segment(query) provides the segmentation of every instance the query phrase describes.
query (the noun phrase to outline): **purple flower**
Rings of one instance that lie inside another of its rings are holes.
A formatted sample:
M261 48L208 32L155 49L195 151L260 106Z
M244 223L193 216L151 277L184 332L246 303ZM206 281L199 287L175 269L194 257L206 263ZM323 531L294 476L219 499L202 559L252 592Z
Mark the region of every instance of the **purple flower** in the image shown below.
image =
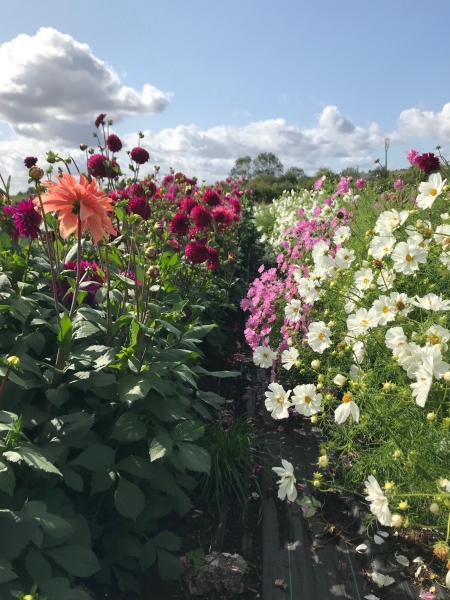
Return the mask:
M394 188L398 190L403 190L405 187L405 183L400 179L399 179L394 182Z
M365 189L366 185L366 180L363 178L361 178L356 180L355 185L358 190L361 190Z
M423 171L427 174L430 174L434 172L439 171L440 165L439 158L434 155L434 153L427 153L419 156L416 160L416 165Z
M408 161L411 165L417 165L417 159L419 155L419 151L412 149L411 149L406 152L406 156Z
M40 228L39 226L42 220L42 216L36 209L33 202L33 198L31 197L27 200L22 200L17 206L13 217L15 226L20 236L20 237L29 238L33 240L37 239L39 236Z

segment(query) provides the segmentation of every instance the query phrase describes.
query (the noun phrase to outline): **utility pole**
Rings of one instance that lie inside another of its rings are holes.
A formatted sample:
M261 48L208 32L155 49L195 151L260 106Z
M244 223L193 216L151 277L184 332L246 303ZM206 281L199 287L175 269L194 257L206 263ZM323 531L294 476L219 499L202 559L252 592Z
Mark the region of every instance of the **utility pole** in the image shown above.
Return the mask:
M390 143L390 142L389 138L385 138L385 169L387 173L387 156Z

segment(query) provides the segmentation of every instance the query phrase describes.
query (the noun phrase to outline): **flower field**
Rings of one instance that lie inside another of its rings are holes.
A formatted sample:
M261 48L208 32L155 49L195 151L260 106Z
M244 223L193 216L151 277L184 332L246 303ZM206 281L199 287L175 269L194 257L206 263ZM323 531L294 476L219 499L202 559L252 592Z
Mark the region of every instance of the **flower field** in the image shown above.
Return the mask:
M337 185L324 179L317 180L313 190L286 192L270 207L275 225L270 229L259 228L267 247L265 256L276 256L274 263L263 264L240 306L249 313L245 333L256 365L271 370L271 382L264 404L276 421L298 414L308 418L321 431L323 438L313 483L319 491L338 490L356 494L369 505L368 525L377 519L380 525L412 531L427 529L434 534L433 553L442 566L441 582L450 585L450 506L450 373L449 332L450 232L448 164L442 157L410 150L407 155L416 183L407 185L401 179L369 182L342 177ZM295 466L283 459L283 466L274 469L279 479L279 498L296 501L298 494Z

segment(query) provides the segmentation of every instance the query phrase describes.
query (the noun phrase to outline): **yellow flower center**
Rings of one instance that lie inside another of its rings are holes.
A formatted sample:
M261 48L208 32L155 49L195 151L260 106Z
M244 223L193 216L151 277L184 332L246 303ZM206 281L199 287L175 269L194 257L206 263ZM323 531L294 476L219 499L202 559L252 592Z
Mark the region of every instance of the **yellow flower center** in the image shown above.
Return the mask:
M363 283L365 284L369 283L369 279L368 278L364 278Z
M280 405L281 404L285 401L284 400L280 395L278 398L277 396L277 401Z
M294 313L298 313L298 308L296 307L294 307L293 310Z
M409 262L413 261L413 257L408 253L405 257L405 260Z
M384 247L383 250L384 252L388 252L389 248L388 247Z
M385 314L389 312L389 308L388 306L384 306L382 309L382 312Z
M312 400L311 397L307 396L306 395L304 399L305 403L309 403L307 404L311 403Z
M362 319L361 324L366 326L367 324L368 326L368 321L366 319Z
M433 188L434 189L431 189L429 194L432 196L436 196L437 194L437 189Z
M429 342L433 345L439 344L442 342L442 338L436 335L435 336L431 336L429 339Z
M350 403L348 402L352 401L352 395L349 393L348 393L343 396L342 401L345 403Z
M269 355L267 354L269 353L263 353L263 357L267 359Z
M345 255L344 258L344 260L348 260L349 259L349 255Z
M323 340L325 339L325 335L323 333L319 333L318 335L318 339Z

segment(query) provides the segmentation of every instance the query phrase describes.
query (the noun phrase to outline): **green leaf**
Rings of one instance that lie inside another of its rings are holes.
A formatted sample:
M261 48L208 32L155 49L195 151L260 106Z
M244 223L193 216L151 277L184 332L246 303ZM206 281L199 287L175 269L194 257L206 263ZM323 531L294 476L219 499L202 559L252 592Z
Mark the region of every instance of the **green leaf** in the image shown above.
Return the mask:
M146 436L147 428L138 415L132 412L125 413L118 419L114 425L113 431L110 437L121 442L131 443L130 442L138 441Z
M118 386L119 401L126 402L130 404L138 399L145 398L152 386L150 381L141 374L126 374L119 379Z
M156 551L151 540L142 546L142 547L139 559L140 564L143 571L147 569L152 566L156 559Z
M168 531L160 531L152 541L156 547L172 551L179 551L181 548L181 541L179 537L173 533Z
M220 378L224 378L237 377L241 376L241 373L237 371L222 371L210 372L198 365L193 368L194 372L198 374L210 376Z
M122 470L136 476L144 479L151 480L154 476L154 471L151 466L149 461L144 459L139 456L129 456L118 463L116 466L118 470Z
M72 489L79 492L83 491L84 484L83 479L80 475L71 469L67 468L62 468L61 471L63 475L65 484Z
M201 422L197 421L185 421L176 426L176 428L171 432L172 437L175 442L188 441L194 441L203 435L205 430L205 426Z
M4 583L17 578L17 575L13 572L11 564L5 559L1 558L0 559L0 583Z
M140 587L134 576L129 572L114 566L113 569L118 582L119 587L122 592L126 593L132 591L137 593L135 594L140 594Z
M2 461L0 461L0 490L5 492L11 496L13 496L15 485L15 477L13 469L9 465Z
M91 549L85 547L80 545L74 545L70 546L65 546L49 551L44 552L53 559L56 563L64 568L68 573L77 577L88 577L97 572L100 568L97 558Z
M99 332L99 328L92 322L85 321L78 327L73 335L73 339L80 339L84 338L89 337Z
M2 456L13 462L19 462L23 459L28 465L36 469L51 473L54 473L62 476L61 472L52 464L32 447L24 445L15 449L15 451L5 452Z
M161 458L167 454L172 452L173 447L173 443L170 437L166 434L161 434L152 440L149 450L149 453L151 462Z
M165 581L171 581L180 579L184 569L179 559L175 556L166 551L161 549L157 549L158 563L158 568L161 578Z
M183 334L183 339L188 340L199 340L206 336L209 332L217 327L214 323L210 325L204 325L192 328Z
M64 537L73 533L72 526L64 519L54 514L48 513L46 504L38 501L30 501L26 503L23 511L35 519L39 526L40 525L44 532L55 538Z
M135 521L138 515L143 511L145 504L145 496L139 487L122 477L121 476L116 490L114 499L116 508L120 514Z
M68 389L64 385L60 385L55 389L47 389L45 392L47 398L50 402L52 404L58 408L60 408L63 404L69 400L70 395Z
M100 472L94 473L91 481L91 495L100 492L102 492L110 488L113 484L115 480L115 476L114 472L110 471L104 471Z
M190 552L186 553L186 558L192 562L194 566L201 566L205 563L203 559L205 555L204 551L201 547L197 549Z
M209 454L205 449L190 443L178 443L178 447L180 452L180 457L185 467L192 470L209 474L211 466L211 458Z
M172 333L178 338L181 336L181 331L175 327L175 326L168 322L164 320L158 318L158 322L162 324L165 329Z
M17 557L23 549L33 537L38 528L37 524L34 519L25 513L21 512L14 513L3 509L0 513L0 529L1 533L0 540L0 556L7 559L13 559Z
M42 581L46 580L51 578L52 574L52 569L50 563L43 557L42 553L32 549L28 551L25 561L25 565L32 581L40 585Z
M73 328L72 323L68 315L64 314L60 321L59 331L57 337L59 347L66 357L69 353L73 339Z
M55 577L42 581L40 588L41 587L47 600L91 600L91 596L79 588L71 588L67 578L59 577Z
M213 392L209 392L197 391L197 397L214 407L215 409L219 410L221 404L224 404L225 400L224 398L218 395Z
M110 467L114 460L115 456L115 451L104 445L99 444L91 446L79 454L77 458L67 464L74 466L82 466L94 472L105 471Z

